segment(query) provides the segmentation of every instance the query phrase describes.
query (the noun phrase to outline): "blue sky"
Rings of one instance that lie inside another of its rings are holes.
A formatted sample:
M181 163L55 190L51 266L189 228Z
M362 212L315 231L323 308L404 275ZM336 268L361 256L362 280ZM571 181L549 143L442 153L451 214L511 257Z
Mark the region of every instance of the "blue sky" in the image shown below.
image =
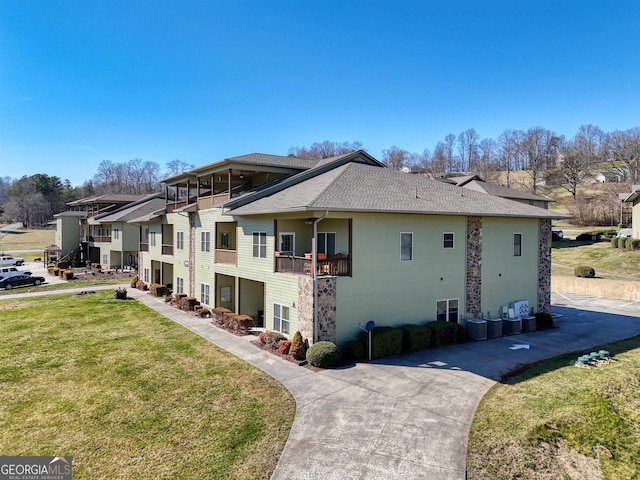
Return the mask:
M640 1L455 1L257 0L253 1L137 0L1 0L0 5L0 176L19 177L43 172L79 184L95 175L99 161L125 162L135 157L165 165L175 158L197 165L253 151L285 155L291 146L307 146L316 141L361 141L370 153L381 160L383 150L395 145L413 152L430 149L446 135L474 127L481 137L497 137L504 129L542 126L571 137L582 124L594 124L606 131L640 126L640 34Z

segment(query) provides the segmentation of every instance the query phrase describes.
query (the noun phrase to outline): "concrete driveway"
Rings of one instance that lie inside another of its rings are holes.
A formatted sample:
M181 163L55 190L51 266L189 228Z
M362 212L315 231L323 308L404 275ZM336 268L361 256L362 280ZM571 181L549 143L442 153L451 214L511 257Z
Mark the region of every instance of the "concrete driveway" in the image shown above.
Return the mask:
M281 359L250 344L253 337L236 337L211 325L208 321L183 312L144 292L128 288L130 295L217 345L261 369L281 382L294 396L297 406L294 422L286 445L272 479L385 479L464 479L468 432L476 406L488 389L506 373L519 366L572 351L588 351L596 346L640 334L640 308L629 302L589 297L553 295L556 329L478 342L371 362L358 363L341 369L316 372Z

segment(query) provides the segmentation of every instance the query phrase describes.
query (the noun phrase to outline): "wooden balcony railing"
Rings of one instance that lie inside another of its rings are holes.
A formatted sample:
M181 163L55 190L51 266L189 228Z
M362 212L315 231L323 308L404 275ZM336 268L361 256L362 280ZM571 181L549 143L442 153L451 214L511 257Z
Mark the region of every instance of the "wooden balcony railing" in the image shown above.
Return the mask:
M235 250L219 249L215 249L214 254L215 255L214 259L215 263L220 263L224 264L237 265L237 251Z
M139 251L148 252L149 250L149 244L147 243L140 243L139 246Z
M221 193L223 194L212 195L198 198L198 210L202 210L210 208L223 203L229 199L229 193Z
M298 274L313 276L313 267L312 260L306 257L290 256L281 256L276 256L276 272ZM339 256L316 261L317 263L318 275L347 276L351 276L351 259L347 256Z
M161 247L162 251L161 249L163 255L173 255L174 253L174 249L173 245L162 244Z
M187 201L183 199L183 201L167 203L165 209L166 209L166 213L171 213L175 210L179 208L183 207L187 205Z
M91 236L91 240L89 241L93 241L95 243L111 243L112 239L111 240L111 236L97 236L93 235L95 236Z

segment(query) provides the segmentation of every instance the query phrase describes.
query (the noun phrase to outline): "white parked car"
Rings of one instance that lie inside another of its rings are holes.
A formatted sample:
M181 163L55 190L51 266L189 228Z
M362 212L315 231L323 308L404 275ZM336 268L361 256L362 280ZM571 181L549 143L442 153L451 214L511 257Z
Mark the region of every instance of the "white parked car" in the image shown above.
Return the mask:
M19 266L23 264L24 263L24 259L19 257L5 256L0 256L0 267L9 266Z
M616 235L619 238L631 238L632 236L632 229L630 228L621 228Z

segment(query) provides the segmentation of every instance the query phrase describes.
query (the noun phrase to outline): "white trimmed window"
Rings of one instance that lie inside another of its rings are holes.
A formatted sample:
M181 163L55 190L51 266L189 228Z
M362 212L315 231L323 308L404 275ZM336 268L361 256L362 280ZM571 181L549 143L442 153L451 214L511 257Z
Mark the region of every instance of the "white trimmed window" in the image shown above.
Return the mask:
M178 232L176 232L176 249L180 249L180 250L184 249L184 232L180 231Z
M207 284L202 283L201 286L201 296L200 301L202 304L209 305L210 295L210 286Z
M149 284L150 272L149 268L144 268L144 272L143 278L144 276L144 282Z
M253 232L253 257L258 258L266 258L266 232Z
M400 258L401 261L409 261L413 260L413 233L409 232L404 232L400 234L400 247L401 251Z
M279 235L279 246L278 251L283 252L288 252L295 253L295 232L281 232Z
M149 237L149 242L150 246L156 246L156 232L150 232Z
M273 329L286 335L289 335L290 328L289 313L289 307L280 304L274 303Z
M113 231L113 239L118 240L120 236L120 230L116 228L114 228Z
M184 278L180 277L176 277L176 287L175 292L178 293L184 293Z
M446 321L456 323L458 323L459 299L447 299L443 300L438 300L436 306L436 321Z
M108 266L109 265L108 254L103 254L102 259L102 264L106 266Z
M522 256L522 242L523 234L521 233L514 233L513 236L513 256L518 257Z
M210 232L206 231L202 231L204 232L201 232L201 251L204 252L209 252L210 250Z
M454 233L450 232L447 232L443 233L443 248L448 249L453 249L454 247L454 242L455 238Z

